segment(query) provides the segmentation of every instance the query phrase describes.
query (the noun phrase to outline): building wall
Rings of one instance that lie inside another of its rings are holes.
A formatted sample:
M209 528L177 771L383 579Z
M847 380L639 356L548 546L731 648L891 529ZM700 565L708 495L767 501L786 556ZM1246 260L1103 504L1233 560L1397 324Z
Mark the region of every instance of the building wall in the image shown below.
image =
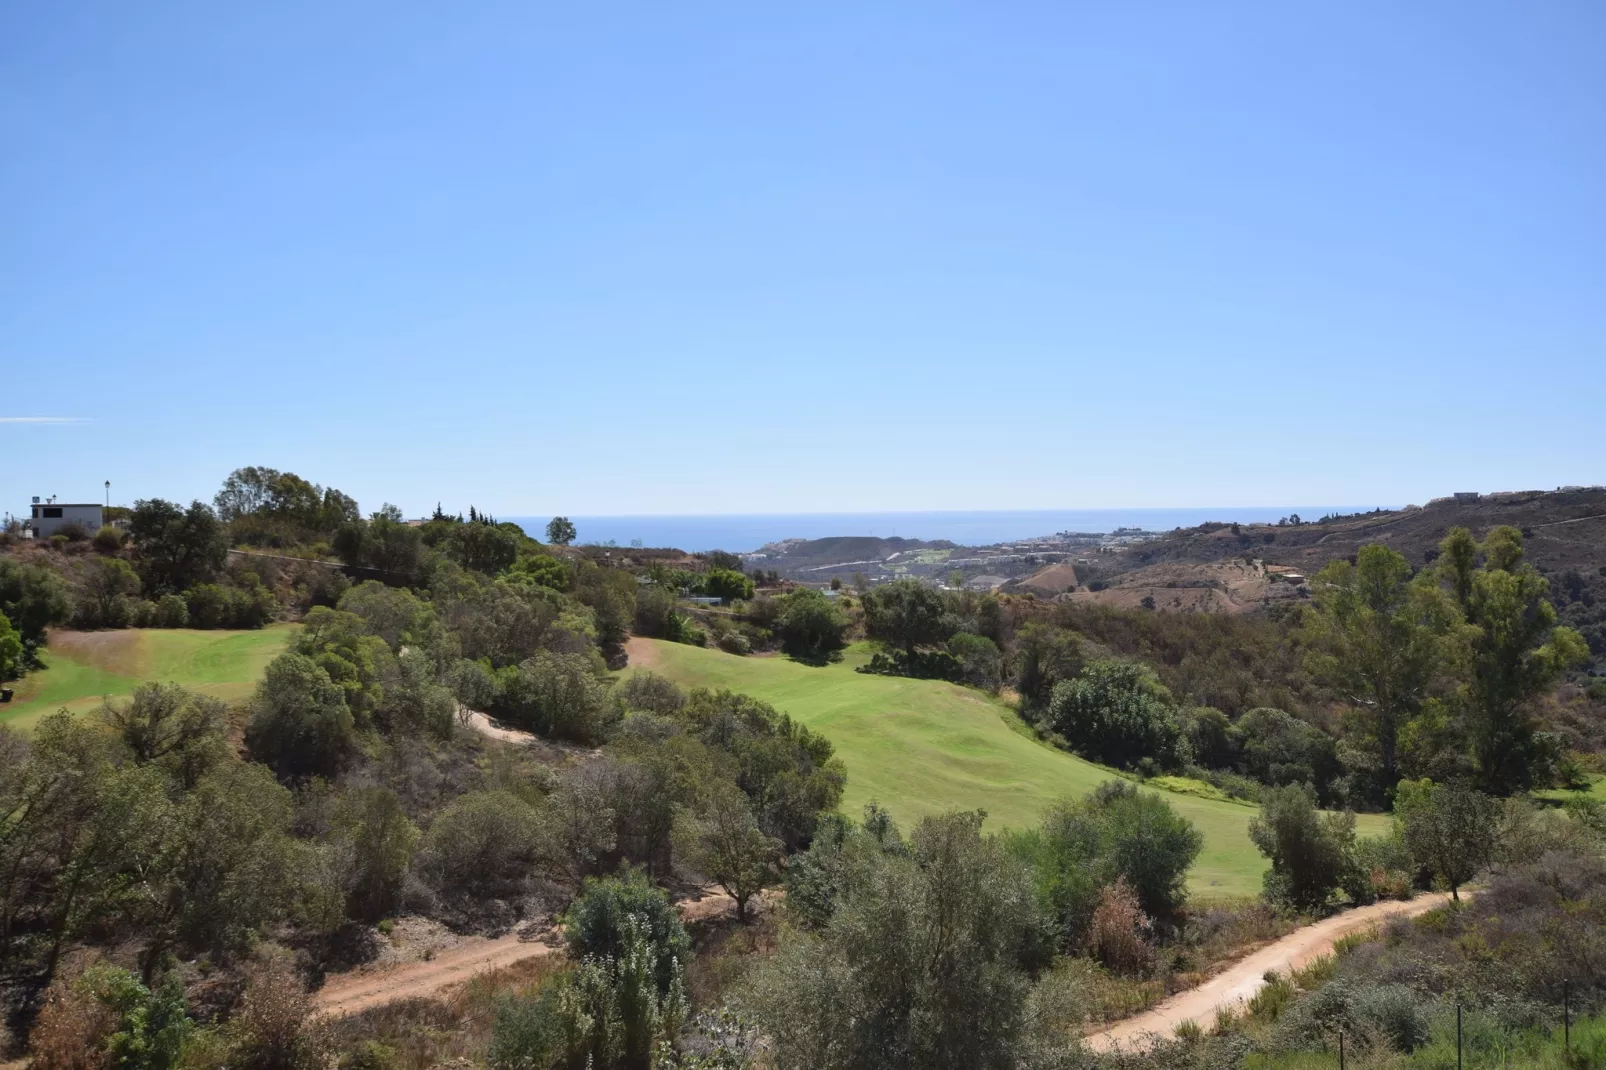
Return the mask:
M36 538L48 538L65 524L76 521L93 534L103 525L104 508L100 505L70 504L42 504L31 506L31 524ZM59 511L60 516L48 515Z

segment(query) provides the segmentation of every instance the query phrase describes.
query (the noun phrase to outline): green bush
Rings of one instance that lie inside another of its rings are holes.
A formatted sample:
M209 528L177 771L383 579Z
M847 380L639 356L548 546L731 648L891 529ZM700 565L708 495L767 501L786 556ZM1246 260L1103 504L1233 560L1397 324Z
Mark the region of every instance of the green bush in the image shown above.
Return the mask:
M569 956L577 960L589 957L617 959L626 952L629 939L629 918L639 924L655 952L651 971L661 993L667 993L680 965L690 960L691 942L672 904L661 890L651 885L640 871L628 870L622 876L586 880L582 892L562 918Z
M1269 788L1263 793L1260 813L1250 822L1250 838L1272 864L1265 878L1267 898L1303 909L1320 909L1347 879L1354 865L1355 816L1351 813L1323 815L1316 808L1314 794L1308 786L1292 785L1280 788Z
M447 894L472 894L480 897L499 896L516 888L526 876L538 850L538 814L530 804L508 791L479 791L457 797L436 816L421 841L418 864L421 875L435 890Z
M1092 760L1126 768L1135 768L1143 758L1149 758L1159 770L1181 770L1187 757L1171 696L1150 668L1136 663L1106 660L1091 663L1080 677L1056 685L1050 701L1047 721L1077 753Z
M727 631L719 636L716 644L721 651L737 655L745 655L751 652L751 644L745 635L735 631Z
M829 598L813 588L799 588L778 599L761 598L750 607L750 618L759 626L772 626L787 654L805 660L824 660L842 647L848 623L840 608Z
M170 593L164 595L156 602L151 624L152 627L165 628L183 628L189 625L189 616L187 603L181 595Z

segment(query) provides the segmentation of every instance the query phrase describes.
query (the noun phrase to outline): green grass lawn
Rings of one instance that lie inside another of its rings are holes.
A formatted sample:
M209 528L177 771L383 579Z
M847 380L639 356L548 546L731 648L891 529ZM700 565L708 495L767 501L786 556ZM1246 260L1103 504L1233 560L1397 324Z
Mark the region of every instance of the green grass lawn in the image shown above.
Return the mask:
M1082 795L1114 774L1038 741L1010 708L981 692L943 682L868 675L852 671L870 658L864 643L849 648L842 663L816 669L781 657L739 657L714 650L651 640L635 640L644 655L635 662L684 686L725 687L761 698L830 738L849 773L842 809L855 817L867 801L878 801L906 827L923 815L955 809L984 808L990 828L1020 828L1035 825L1046 807L1062 797ZM1205 834L1205 848L1189 879L1194 893L1213 896L1257 894L1265 863L1248 839L1247 826L1256 809L1245 804L1166 791L1165 797ZM1387 827L1385 817L1361 816L1361 832L1376 833Z
M140 681L175 682L232 702L245 698L261 676L268 662L282 651L296 625L282 624L252 631L132 629L101 632L54 631L44 653L45 669L33 672L11 686L17 690L12 703L0 707L0 722L26 730L46 715L64 707L75 714L97 708L104 698L128 695Z
M1606 803L1606 776L1591 776L1588 789L1579 791L1564 789L1547 789L1534 792L1534 797L1553 802L1565 802L1575 799L1589 799Z

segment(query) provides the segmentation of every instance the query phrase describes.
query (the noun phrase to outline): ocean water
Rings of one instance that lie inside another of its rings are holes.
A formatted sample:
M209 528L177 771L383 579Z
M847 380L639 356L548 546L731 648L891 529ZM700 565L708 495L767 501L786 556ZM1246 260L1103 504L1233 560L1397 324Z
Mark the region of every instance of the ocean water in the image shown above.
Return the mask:
M962 545L986 545L1067 531L1107 533L1121 527L1160 531L1212 522L1272 522L1294 513L1309 521L1326 514L1366 511L1376 506L1300 506L989 511L711 515L571 516L579 534L576 543L630 545L637 540L646 547L673 547L692 552L721 549L733 552L751 552L768 543L789 538L819 538L839 536L897 536L927 540L946 539ZM507 517L535 537L544 540L547 517Z

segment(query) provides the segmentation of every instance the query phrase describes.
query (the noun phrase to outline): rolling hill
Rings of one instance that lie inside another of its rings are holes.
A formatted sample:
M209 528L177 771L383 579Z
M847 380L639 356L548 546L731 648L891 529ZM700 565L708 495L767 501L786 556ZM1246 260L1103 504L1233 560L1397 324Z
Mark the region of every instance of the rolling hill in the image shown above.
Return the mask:
M856 816L866 802L878 801L906 826L925 814L982 807L991 829L1034 826L1047 806L1064 797L1081 795L1115 774L1038 741L1009 707L981 692L942 682L870 675L852 671L870 658L866 644L852 646L841 663L817 669L782 657L738 657L715 650L637 638L629 644L633 669L654 671L686 687L730 688L764 699L831 739L849 774L842 810ZM1205 834L1205 848L1189 880L1195 894L1246 895L1258 892L1265 862L1248 840L1247 826L1256 809L1244 804L1167 791L1166 798ZM1387 819L1363 815L1362 831L1381 832Z

